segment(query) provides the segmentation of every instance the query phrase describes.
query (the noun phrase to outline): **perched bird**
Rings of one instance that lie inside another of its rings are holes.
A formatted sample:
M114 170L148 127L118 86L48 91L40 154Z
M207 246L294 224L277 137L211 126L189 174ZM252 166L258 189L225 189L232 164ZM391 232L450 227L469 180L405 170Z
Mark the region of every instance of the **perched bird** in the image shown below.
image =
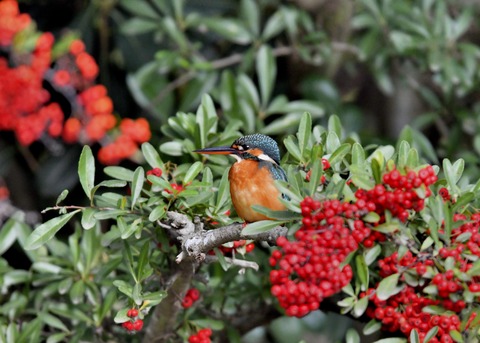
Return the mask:
M202 154L220 154L229 155L235 158L236 160L229 172L230 191L232 202L237 213L245 222L252 222L269 219L267 216L259 213L252 209L252 205L259 205L275 211L284 210L285 208L279 198L283 196L274 184L274 180L287 180L285 172L279 165L280 153L277 143L272 138L262 134L252 134L240 138L234 141L230 147L226 146L207 148L193 151Z

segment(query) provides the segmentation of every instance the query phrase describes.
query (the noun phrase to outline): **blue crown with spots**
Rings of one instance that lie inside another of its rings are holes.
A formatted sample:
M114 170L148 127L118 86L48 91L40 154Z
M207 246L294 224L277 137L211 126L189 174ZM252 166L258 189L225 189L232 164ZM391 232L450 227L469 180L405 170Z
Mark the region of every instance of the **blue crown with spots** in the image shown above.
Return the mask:
M268 136L261 134L253 134L251 135L247 135L237 139L232 145L241 146L245 150L254 149L258 149L262 150L264 154L265 154L274 160L278 165L280 160L280 152L277 144L275 140Z

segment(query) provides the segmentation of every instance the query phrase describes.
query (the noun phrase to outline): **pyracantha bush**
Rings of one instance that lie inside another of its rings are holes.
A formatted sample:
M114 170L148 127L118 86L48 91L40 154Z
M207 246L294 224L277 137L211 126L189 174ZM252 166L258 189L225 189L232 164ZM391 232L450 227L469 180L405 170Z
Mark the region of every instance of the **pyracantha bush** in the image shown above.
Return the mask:
M100 143L101 147L98 153L98 158L104 165L116 164L125 159L131 158L138 152L140 144L149 140L151 136L149 124L145 119L118 118L115 114L113 102L104 86L95 82L100 70L95 60L86 50L84 43L72 34L68 34L56 39L52 33L36 31L35 24L28 14L19 13L17 0L1 0L0 5L0 98L0 130L13 131L18 142L24 146L29 146L36 141L42 141L48 145L47 137L60 139L67 144L89 144ZM69 104L69 108L54 101L51 92L61 95Z

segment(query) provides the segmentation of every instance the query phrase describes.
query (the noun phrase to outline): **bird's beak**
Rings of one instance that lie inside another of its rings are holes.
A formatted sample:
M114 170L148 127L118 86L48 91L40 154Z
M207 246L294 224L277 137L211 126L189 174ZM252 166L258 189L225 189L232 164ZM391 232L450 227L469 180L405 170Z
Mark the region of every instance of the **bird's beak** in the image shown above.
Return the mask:
M195 150L193 152L199 153L202 154L220 154L225 155L234 154L238 154L237 150L227 146L222 146L218 147L213 147Z

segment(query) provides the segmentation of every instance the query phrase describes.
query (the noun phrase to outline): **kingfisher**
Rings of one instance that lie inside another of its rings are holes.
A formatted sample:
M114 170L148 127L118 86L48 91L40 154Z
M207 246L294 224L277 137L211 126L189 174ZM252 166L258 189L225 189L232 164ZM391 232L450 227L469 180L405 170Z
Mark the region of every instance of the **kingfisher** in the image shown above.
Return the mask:
M231 146L212 147L196 150L194 152L205 154L217 154L230 155L236 159L229 172L230 194L233 205L239 217L247 223L270 219L272 219L252 209L252 205L259 205L274 211L278 211L285 210L285 206L280 200L281 197L287 198L277 189L274 183L275 180L280 180L287 181L286 172L279 166L280 156L280 152L277 143L271 137L261 134L253 134L241 137L234 141Z

